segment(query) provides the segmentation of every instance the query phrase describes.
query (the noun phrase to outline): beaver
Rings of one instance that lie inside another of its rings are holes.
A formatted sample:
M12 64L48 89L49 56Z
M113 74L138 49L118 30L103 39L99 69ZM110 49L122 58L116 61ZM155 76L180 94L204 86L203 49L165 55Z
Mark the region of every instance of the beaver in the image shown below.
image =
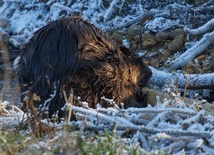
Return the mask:
M123 45L117 44L110 36L87 21L78 16L70 16L51 22L34 33L33 37L23 46L18 65L18 77L21 90L21 96L23 103L26 96L33 99L33 107L44 107L41 109L48 109L50 115L55 114L57 111L60 116L63 116L63 112L62 108L65 104L65 99L63 95L63 91L69 94L72 88L75 96L79 96L82 101L88 102L89 107L96 108L97 103L102 103L101 105L105 107L109 105L105 103L101 102L101 97L105 96L106 98L113 99L120 107L120 103L124 103L124 108L133 107L142 107L146 106L145 97L141 89L146 86L152 74L151 70L145 65L140 57L128 49Z

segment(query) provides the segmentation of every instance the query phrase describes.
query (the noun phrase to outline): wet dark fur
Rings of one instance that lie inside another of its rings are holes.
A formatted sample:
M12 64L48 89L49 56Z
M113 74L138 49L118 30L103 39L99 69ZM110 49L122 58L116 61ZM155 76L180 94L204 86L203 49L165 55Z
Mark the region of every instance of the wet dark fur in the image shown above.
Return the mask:
M68 95L72 87L74 90L74 95L81 97L81 100L88 102L90 107L94 108L102 96L115 100L118 105L123 101L125 108L132 106L139 107L145 106L143 94L141 90L147 83L151 76L151 71L136 54L130 51L125 47L121 45L117 45L106 33L98 29L88 22L83 20L79 17L68 17L50 23L36 32L29 42L24 46L19 63L18 70L19 81L22 93L22 99L26 96L32 96L33 93L39 96L39 100L34 99L34 106L42 105L49 108L50 115L58 111L62 114L61 108L65 102L62 91L65 90Z

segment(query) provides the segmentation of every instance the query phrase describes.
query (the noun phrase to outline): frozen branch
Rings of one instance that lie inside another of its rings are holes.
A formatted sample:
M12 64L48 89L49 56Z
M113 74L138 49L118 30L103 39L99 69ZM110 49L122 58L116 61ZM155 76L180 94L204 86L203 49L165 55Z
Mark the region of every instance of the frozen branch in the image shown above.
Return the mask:
M113 0L111 3L109 8L105 11L104 18L104 22L110 21L109 20L112 16L115 11L115 9L117 5L117 3L120 1L118 0Z
M146 126L142 125L138 125L134 124L129 121L128 122L129 118L133 116L128 114L126 120L124 117L120 116L114 116L106 114L99 113L94 109L86 109L81 107L73 106L73 111L81 113L87 117L91 117L91 115L94 119L95 117L101 120L104 122L108 123L108 125L100 125L93 122L91 122L87 123L86 128L87 130L98 131L106 129L112 130L115 126L115 122L117 125L117 130L124 130L129 129L129 131L133 131L134 132L138 131L152 134L163 133L163 132L170 135L177 136L184 136L203 137L208 138L212 135L208 132L199 132L193 131L195 132L188 131L184 131L180 129L174 130L167 130L155 128L152 126L155 124L160 124L160 121L165 121L168 117L169 110L168 112L166 107L165 109L167 110L157 113L156 114L156 119L152 119L155 117L152 117L150 121ZM202 116L203 118L204 111L202 111L195 115L189 116L190 117L187 122L191 120L195 122L199 121L198 117ZM133 114L133 108L129 108L132 109L131 111L128 108L126 111L124 108L124 113L127 114L131 112L132 115ZM177 115L178 116L176 117L180 117L183 119L185 119L184 115L181 114L177 114L173 112L173 115ZM159 110L154 108L153 108L155 110ZM153 113L151 112L151 114L155 114ZM189 109L188 109L188 110L192 111ZM190 122L189 125L191 125Z
M142 148L146 149L144 150L150 151L150 148L149 148L147 140L145 136L141 133L139 135L139 139L142 143Z
M169 65L164 68L167 71L169 71L177 69L177 68L185 66L185 65L191 61L198 55L204 51L210 44L214 43L214 31L213 30L212 32L205 34L202 39L193 46L186 51L182 54L176 59L172 61Z
M103 29L106 31L113 31L118 30L123 28L128 27L134 24L138 23L144 19L145 18L149 16L152 16L152 13L146 12L148 13L144 13L132 20L122 25L119 25L115 27Z
M179 150L180 150L186 146L187 144L187 142L185 141L179 141L175 143L173 143L163 148L164 151L176 150L174 149Z
M124 111L131 114L134 113L136 114L141 113L153 113L155 114L163 112L170 112L175 113L182 114L190 116L195 115L195 112L192 110L193 111L189 110L174 108L129 108Z
M24 3L26 1L22 0L4 0L4 2L19 3Z
M204 3L201 5L200 5L192 10L196 11L194 12L199 11L201 11L199 12L204 11L213 10L214 9L213 0L209 0L211 1L208 1ZM192 8L192 7L191 6L191 8Z
M85 109L81 107L73 106L72 109L73 111L89 115L91 115L103 121L104 120L110 123L125 124L130 125L130 126L134 125L134 124L123 118L115 116L108 116L103 114L91 109Z
M201 117L201 116L205 114L205 111L203 110L199 112L194 116L183 121L182 124L189 124L194 122L198 122L198 121Z
M207 32L213 29L214 29L214 18L212 19L202 26L196 29L194 29L184 28L184 32L185 30L188 34L193 35L199 35Z
M182 73L167 73L163 71L158 70L152 67L150 67L152 70L153 74L151 79L150 80L150 84L157 86L162 87L166 84L170 83L172 80L177 81L176 85L177 84L179 88L184 88L186 84L187 82L188 84L187 89L209 89L214 87L214 73L200 74L186 74L186 75Z
M121 130L126 131L128 128L128 130L134 132L138 132L136 131L152 134L163 133L163 132L167 134L172 135L176 137L177 136L191 136L199 138L209 138L213 135L209 132L193 132L189 131L175 130L162 130L155 128L149 128L142 126L135 126L137 125L132 126L128 126L118 125L117 128L117 130ZM102 131L108 129L110 131L114 129L116 127L113 125L87 125L86 128L87 130L94 131Z
M169 113L167 112L162 112L164 113L159 113L156 117L152 118L154 119L150 121L146 126L146 127L150 128L154 127L154 126L158 121L159 120L164 117Z
M70 8L66 6L56 3L54 3L53 6L54 6L61 9L62 10L64 10L70 12L70 13L74 11Z

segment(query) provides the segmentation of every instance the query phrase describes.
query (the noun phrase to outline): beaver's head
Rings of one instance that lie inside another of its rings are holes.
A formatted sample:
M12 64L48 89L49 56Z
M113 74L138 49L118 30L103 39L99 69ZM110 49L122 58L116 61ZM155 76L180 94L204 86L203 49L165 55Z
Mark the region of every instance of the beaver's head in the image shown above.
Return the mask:
M139 106L137 102L142 102L143 97L142 88L146 86L148 82L152 75L152 73L150 69L143 63L142 59L135 54L136 53L131 52L126 48L124 46L120 46L115 50L113 55L108 55L110 56L105 57L105 61L99 63L94 69L93 77L96 79L94 83L95 87L100 94L99 96L104 96L108 98L113 98L119 105L121 102L125 103L125 107L135 106Z

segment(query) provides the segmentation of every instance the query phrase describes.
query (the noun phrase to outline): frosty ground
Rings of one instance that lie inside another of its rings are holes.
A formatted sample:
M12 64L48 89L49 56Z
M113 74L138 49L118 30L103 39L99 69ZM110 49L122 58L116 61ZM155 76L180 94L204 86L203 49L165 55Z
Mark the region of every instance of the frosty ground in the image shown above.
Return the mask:
M78 121L68 123L65 121L59 124L53 124L49 122L49 125L54 127L56 131L51 138L45 138L37 140L32 144L27 145L30 136L25 138L25 143L31 150L44 150L39 153L51 152L55 148L59 154L61 147L64 154L67 150L62 145L61 141L65 136L63 128L67 125L77 127L81 135L87 135L87 133L100 132L105 130L115 132L120 136L121 140L119 144L117 142L118 149L121 148L121 141L129 147L135 148L137 153L139 154L145 151L155 153L154 150L162 150L171 154L214 154L214 118L212 114L202 109L200 105L205 101L195 100L185 104L179 93L172 91L175 86L173 84L167 86L172 94L170 98L166 98L161 101L157 95L156 100L156 104L154 107L140 108L119 109L118 107L105 109L100 107L96 109L89 109L85 103L85 107L77 107L73 106L72 109L78 117ZM192 5L186 3L181 1L179 3L169 2L158 2L154 1L153 3L137 1L135 2L120 1L116 0L110 1L106 0L100 1L96 0L84 1L77 0L63 1L50 0L45 2L41 1L8 0L4 0L0 2L0 33L3 37L5 34L9 35L8 39L13 45L18 47L27 42L34 32L49 22L69 15L72 13L80 14L82 17L101 29L107 31L120 28L126 25L130 26L132 22L140 18L146 14L151 14L155 17L144 24L145 29L154 32L161 31L172 27L175 25L190 24L182 18L166 18L170 13L170 9L180 10L191 9ZM6 101L1 101L0 106L0 126L2 130L0 133L0 143L3 147L8 142L4 135L8 133L3 126L12 127L18 124L23 117L23 112L11 104ZM121 154L131 154L126 149L117 151ZM205 24L212 17L208 16L206 21L201 21L197 23L200 25ZM206 4L213 6L212 1L200 5L202 8ZM183 25L192 28L199 25ZM129 47L127 40L123 40L124 44ZM117 141L118 136L114 137L112 143ZM96 141L94 135L92 142ZM27 130L24 135L28 134L29 130ZM72 133L67 134L72 138ZM44 119L43 123L48 124ZM110 99L111 104L115 104Z

